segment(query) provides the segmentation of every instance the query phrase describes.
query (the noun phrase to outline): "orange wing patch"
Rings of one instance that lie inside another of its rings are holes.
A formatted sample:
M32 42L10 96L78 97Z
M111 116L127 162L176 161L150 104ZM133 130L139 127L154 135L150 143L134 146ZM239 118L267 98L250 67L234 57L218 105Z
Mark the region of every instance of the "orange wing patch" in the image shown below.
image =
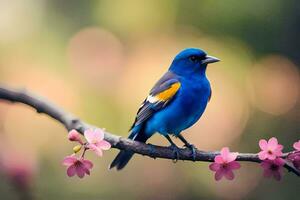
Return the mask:
M159 100L160 101L166 101L173 97L179 89L181 85L179 82L177 82L173 84L172 83L171 87L166 90L163 91L155 96L155 98Z

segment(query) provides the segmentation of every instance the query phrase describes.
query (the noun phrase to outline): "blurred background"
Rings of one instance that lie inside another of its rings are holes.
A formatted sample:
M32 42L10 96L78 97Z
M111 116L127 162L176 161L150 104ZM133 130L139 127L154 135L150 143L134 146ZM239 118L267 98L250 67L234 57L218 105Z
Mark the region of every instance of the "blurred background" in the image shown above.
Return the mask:
M152 0L144 1L134 0L112 1L107 0L73 1L49 0L0 0L0 83L11 87L25 88L50 100L90 123L105 128L113 133L125 136L135 116L137 109L154 83L167 69L175 54L187 47L199 47L223 61L208 67L207 74L212 86L213 95L205 113L198 123L186 131L184 135L201 150L218 150L228 145L232 151L247 152L259 152L258 139L276 136L285 147L285 151L292 150L292 143L299 139L300 129L300 79L299 75L300 63L299 47L300 43L300 3L295 0L258 0L244 1ZM34 199L162 199L294 199L299 195L299 178L286 172L282 182L262 178L262 169L255 163L242 163L242 168L236 172L236 180L215 182L212 172L208 170L208 163L178 162L174 164L169 160L155 160L137 155L122 172L108 171L107 167L118 150L107 151L101 160L92 154L87 155L95 164L91 176L82 179L76 178L68 178L61 162L64 156L72 153L73 144L67 140L65 129L58 123L44 115L40 115L24 105L13 105L0 101L0 189L1 199L17 199L21 196L30 196ZM161 145L168 145L167 141L158 135L152 138L149 142Z

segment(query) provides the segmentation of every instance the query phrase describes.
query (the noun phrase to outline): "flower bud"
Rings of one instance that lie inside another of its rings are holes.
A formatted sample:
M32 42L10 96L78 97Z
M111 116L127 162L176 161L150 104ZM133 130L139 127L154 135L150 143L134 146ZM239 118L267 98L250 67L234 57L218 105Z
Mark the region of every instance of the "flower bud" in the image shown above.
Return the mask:
M77 131L73 129L73 130L70 131L68 135L68 139L71 141L76 141L80 143L80 144L84 144L83 143L81 139L80 135Z
M79 152L81 150L82 146L83 145L75 145L77 146L73 147L73 151L75 154Z
M295 151L297 152L292 153L289 155L288 156L288 160L290 160L297 169L300 170L300 151Z

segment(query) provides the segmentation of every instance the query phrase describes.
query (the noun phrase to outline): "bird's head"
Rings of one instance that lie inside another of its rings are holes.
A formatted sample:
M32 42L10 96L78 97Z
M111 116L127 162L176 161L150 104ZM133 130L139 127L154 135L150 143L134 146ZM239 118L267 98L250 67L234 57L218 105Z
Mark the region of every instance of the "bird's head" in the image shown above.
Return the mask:
M219 59L212 56L206 55L208 54L204 51L200 49L194 48L187 48L179 53L174 59L169 69L171 71L179 75L184 75L201 74L205 74L206 68L208 64L213 63L220 61Z

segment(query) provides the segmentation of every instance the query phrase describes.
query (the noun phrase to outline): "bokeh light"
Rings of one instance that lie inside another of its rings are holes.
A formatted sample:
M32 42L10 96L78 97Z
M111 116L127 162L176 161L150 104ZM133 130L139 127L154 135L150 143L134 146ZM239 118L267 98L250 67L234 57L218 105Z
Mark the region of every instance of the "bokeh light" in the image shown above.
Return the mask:
M24 1L22 0L8 1L0 1L0 43L7 43L16 41L24 39L24 38L33 36L37 32L41 25L41 21L43 14L44 5L43 1L33 0Z
M280 56L268 56L259 62L252 68L248 78L249 84L249 90L251 97L252 103L260 109L265 112L276 115L284 114L290 110L295 106L297 101L299 97L300 87L300 78L299 73L296 67L292 62L285 58Z
M116 78L123 72L123 65L124 59L123 50L123 46L119 39L110 32L106 30L100 28L94 27L90 27L82 30L73 36L70 41L67 52L70 64L74 69L78 71L79 75L84 78L92 84L99 86L104 90L114 86Z
M153 30L166 29L170 29L175 22L176 2L168 0L162 1L156 1L158 0L150 1L128 0L121 1L116 4L112 4L109 0L105 0L103 1L99 1L97 5L94 10L94 14L96 18L108 27L119 32L123 32L132 37L137 37L141 34L147 34ZM119 13L117 14L111 14L113 13Z

